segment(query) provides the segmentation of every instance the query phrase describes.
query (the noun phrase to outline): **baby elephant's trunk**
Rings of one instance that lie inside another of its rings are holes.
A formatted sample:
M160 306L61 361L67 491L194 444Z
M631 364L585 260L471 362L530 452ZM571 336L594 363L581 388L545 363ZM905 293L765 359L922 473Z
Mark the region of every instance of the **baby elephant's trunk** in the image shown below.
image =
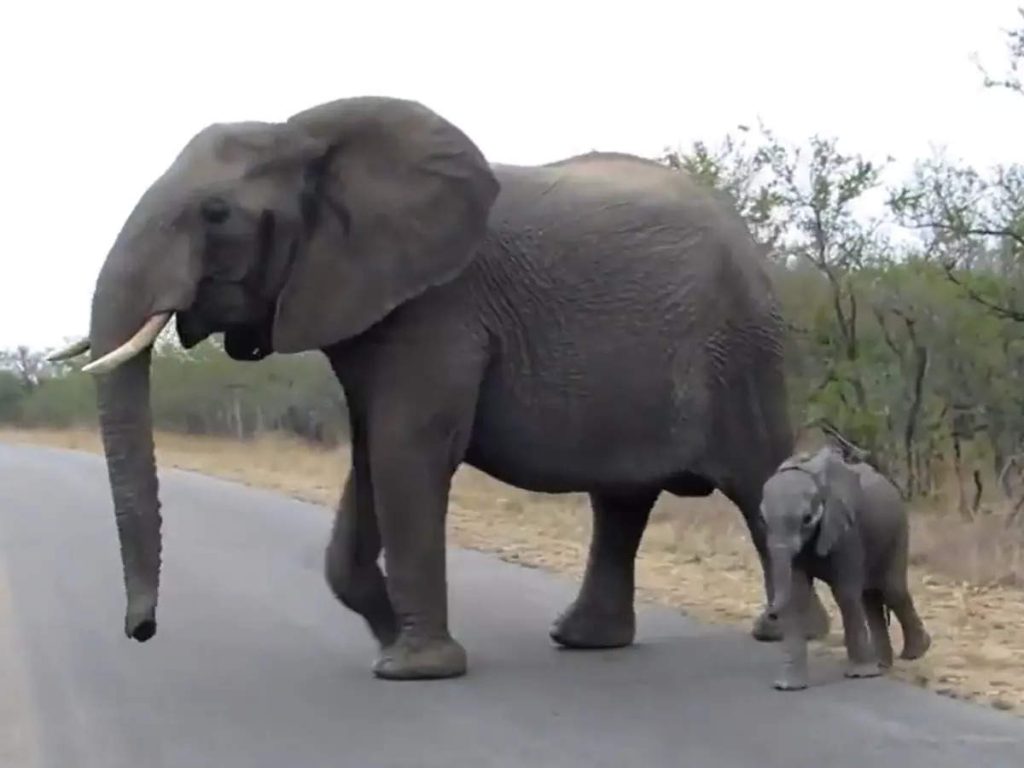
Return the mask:
M773 596L770 612L777 616L781 615L789 605L792 594L792 554L788 548L771 548L771 564Z

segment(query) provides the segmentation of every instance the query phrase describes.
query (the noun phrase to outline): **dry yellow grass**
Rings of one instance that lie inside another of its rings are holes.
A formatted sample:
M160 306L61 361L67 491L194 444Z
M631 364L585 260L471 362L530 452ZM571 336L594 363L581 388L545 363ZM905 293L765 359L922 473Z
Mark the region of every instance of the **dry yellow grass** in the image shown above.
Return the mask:
M926 658L913 662L897 661L892 675L944 694L979 701L1024 715L1024 574L1020 544L989 518L970 524L935 509L914 513L912 591L934 642ZM735 507L718 494L706 499L682 500L666 496L660 500L644 538L637 564L637 588L640 599L680 608L702 620L733 625L746 630L761 605L760 571L748 535ZM455 476L449 520L449 541L465 547L492 552L507 560L577 575L581 574L590 532L589 508L583 495L553 496L518 491L465 466ZM200 471L333 507L348 469L346 449L326 451L280 437L267 437L244 444L231 440L164 434L156 436L159 464ZM98 452L99 438L90 431L0 432L0 440L30 442ZM841 653L841 625L830 596L818 585L833 618L833 632L822 646L825 652ZM896 621L891 628L897 652L903 642Z

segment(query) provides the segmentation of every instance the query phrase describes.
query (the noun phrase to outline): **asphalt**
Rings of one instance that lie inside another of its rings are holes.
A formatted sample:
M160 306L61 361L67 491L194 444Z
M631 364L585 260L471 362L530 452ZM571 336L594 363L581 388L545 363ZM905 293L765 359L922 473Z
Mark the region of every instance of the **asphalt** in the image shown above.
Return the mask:
M157 636L143 645L122 636L122 581L103 460L82 453L0 444L0 764L5 768L135 768L261 768L489 766L734 768L851 767L1024 767L1024 721L993 709L942 697L890 679L846 681L837 666L818 661L810 690L784 694L770 688L780 650L737 631L709 628L673 611L642 607L636 646L616 651L561 651L547 639L547 625L575 592L574 581L454 548L448 555L452 627L469 652L470 673L457 681L381 682L369 673L375 649L361 621L334 602L321 577L321 557L331 518L323 508L183 471L161 471L166 556Z

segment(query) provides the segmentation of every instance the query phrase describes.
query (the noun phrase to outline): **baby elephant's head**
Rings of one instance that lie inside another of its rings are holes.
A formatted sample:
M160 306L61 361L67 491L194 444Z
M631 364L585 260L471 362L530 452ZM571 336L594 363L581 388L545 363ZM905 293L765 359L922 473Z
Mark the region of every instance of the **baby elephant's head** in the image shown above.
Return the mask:
M815 554L820 557L827 557L845 532L852 526L860 492L859 476L830 448L826 447L811 455L797 455L785 461L763 486L761 514L765 522L774 586L773 613L778 613L789 601L793 559L806 547L813 544Z

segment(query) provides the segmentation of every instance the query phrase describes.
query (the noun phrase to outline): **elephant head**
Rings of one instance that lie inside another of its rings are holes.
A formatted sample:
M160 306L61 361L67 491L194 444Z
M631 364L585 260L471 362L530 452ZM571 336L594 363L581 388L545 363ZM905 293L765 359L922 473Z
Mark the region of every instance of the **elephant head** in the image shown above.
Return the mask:
M814 555L826 558L843 535L853 525L861 491L859 476L828 446L811 455L798 455L784 462L764 485L761 507L761 513L765 521L774 590L772 613L777 614L784 610L790 599L793 559L812 544Z
M155 634L161 551L161 520L149 399L150 345L174 314L181 344L190 348L214 332L223 332L227 354L236 359L257 360L273 352L290 353L323 348L358 335L403 302L453 278L470 263L485 234L488 215L500 187L481 151L458 128L416 102L364 96L320 105L278 123L251 122L213 125L198 133L140 199L110 249L95 284L89 338L52 356L66 358L91 348L93 361L83 369L96 374L99 417L121 549L127 600L125 633L142 642Z

